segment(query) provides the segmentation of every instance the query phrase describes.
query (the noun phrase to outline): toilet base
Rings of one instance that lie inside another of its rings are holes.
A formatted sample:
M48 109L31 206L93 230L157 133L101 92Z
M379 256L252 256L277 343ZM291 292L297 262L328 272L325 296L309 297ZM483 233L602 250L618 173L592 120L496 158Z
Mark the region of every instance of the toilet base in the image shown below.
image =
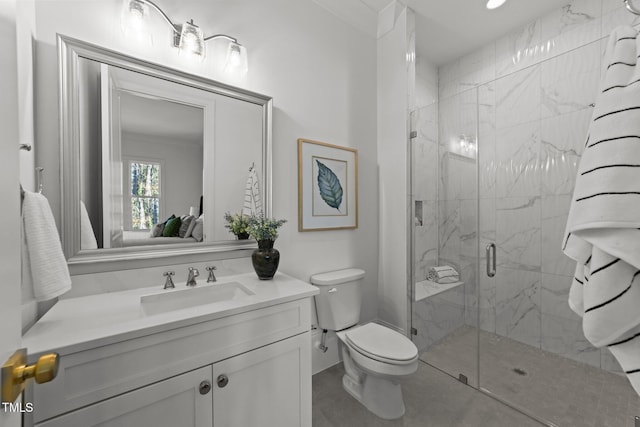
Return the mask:
M403 416L405 412L405 408L402 394L401 385L389 379L370 375L363 375L361 381L355 380L346 373L343 377L343 386L347 392L366 407L370 411L381 418L389 420L399 418Z

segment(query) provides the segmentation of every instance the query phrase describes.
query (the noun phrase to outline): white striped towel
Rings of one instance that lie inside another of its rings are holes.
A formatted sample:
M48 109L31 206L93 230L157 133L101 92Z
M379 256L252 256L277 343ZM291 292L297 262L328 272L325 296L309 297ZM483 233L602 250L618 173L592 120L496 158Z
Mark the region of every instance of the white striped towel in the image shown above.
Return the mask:
M427 279L434 282L443 284L450 283L459 282L459 273L451 266L446 265L444 266L438 266L430 268L427 275Z
M242 213L243 215L252 216L256 216L263 217L263 210L259 186L259 181L254 165L249 170L249 174L247 180L245 189L244 202Z
M608 347L623 368L636 392L640 395L640 68L637 64L640 47L636 32L632 27L618 27L611 33L605 56L607 68L604 74L579 168L563 243L563 252L577 262L576 273L569 293L569 304L572 310L583 317L583 330L586 338L596 347Z
M22 251L25 256L24 262L29 264L22 271L31 277L24 278L25 282L31 282L33 287L33 293L37 301L46 301L59 296L71 289L71 280L65 257L62 250L59 236L51 210L47 199L42 194L25 191L22 210L25 242L26 249Z

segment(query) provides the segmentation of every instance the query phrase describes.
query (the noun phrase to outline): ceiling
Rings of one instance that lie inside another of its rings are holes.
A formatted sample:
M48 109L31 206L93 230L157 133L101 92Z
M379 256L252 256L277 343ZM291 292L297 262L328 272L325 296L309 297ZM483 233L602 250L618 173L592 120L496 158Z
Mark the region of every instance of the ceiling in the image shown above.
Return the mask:
M416 12L416 48L418 55L427 59L435 65L443 65L472 51L496 39L553 10L558 9L567 4L570 0L508 0L504 6L491 11L485 8L486 0L403 0L407 5ZM372 36L377 37L378 25L378 14L394 0L313 0L318 4L346 22Z

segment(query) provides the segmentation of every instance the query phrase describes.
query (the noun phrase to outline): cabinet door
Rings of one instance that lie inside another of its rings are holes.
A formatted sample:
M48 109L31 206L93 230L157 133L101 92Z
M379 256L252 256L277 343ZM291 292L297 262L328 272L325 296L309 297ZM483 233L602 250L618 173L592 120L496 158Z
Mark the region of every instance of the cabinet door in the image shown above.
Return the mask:
M151 385L90 406L50 420L37 425L37 427L87 427L91 426L110 427L212 427L212 394L210 390L201 395L200 384L204 381L208 381L211 385L211 367L207 366Z
M214 405L213 414L215 427L264 427L268 426L289 427L311 427L311 382L310 333L307 332L217 363L213 365L214 393Z

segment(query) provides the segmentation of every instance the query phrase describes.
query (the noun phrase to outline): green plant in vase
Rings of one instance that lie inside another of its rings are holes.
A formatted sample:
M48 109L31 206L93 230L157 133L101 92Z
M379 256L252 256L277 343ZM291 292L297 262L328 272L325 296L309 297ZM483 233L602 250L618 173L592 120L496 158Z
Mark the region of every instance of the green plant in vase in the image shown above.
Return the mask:
M257 240L258 244L258 249L254 250L252 257L252 262L257 275L262 280L267 280L272 279L279 265L280 254L278 250L273 248L274 243L278 236L278 230L287 220L278 220L254 216L250 218L248 232L251 237Z
M240 213L232 214L227 211L224 215L224 219L225 219L227 223L225 226L230 232L237 236L238 240L245 240L249 238L249 234L248 229L250 224L251 218L250 216Z

